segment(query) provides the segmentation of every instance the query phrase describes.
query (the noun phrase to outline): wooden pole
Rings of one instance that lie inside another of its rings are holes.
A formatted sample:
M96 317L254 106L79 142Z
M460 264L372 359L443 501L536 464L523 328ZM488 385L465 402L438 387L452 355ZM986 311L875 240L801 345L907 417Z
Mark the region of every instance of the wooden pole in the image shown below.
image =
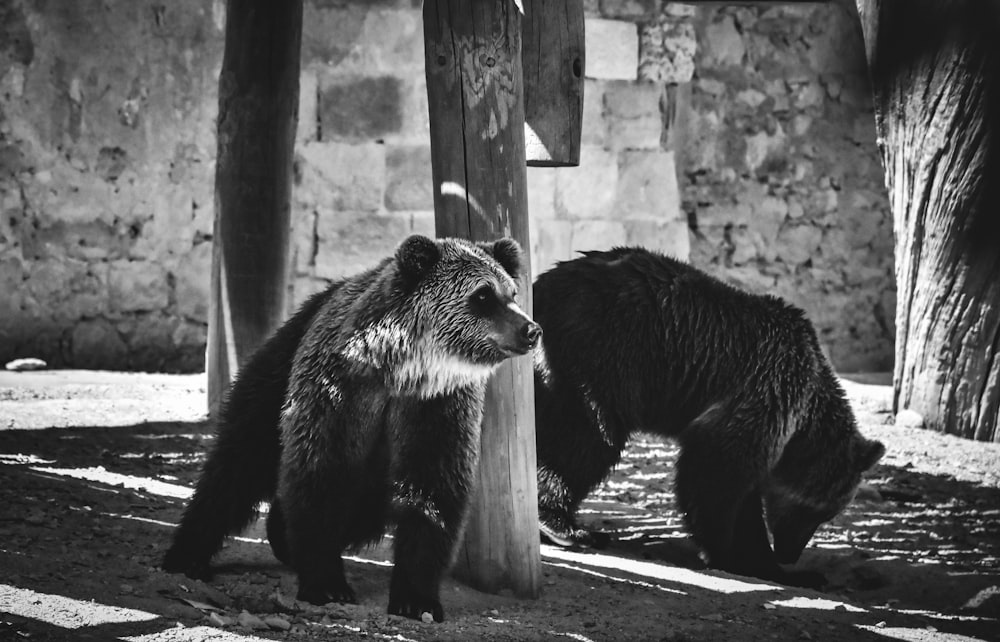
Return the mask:
M583 0L528 0L524 5L523 65L524 75L526 157L529 166L579 166L583 106L585 61Z
M927 428L986 441L1000 441L1000 216L1000 5L979 0L857 0L872 79L877 132L894 219L897 297L894 411L907 409L920 413Z
M224 53L219 84L219 103L215 197L215 218L207 356L209 410L214 413L230 381L246 358L284 320L288 272L291 182L298 99L302 13L302 0L228 0Z
M436 223L437 235L487 240L510 235L525 247L525 272L520 282L519 304L530 314L531 299L524 129L523 83L521 59L521 15L512 0L425 0L423 11ZM533 376L530 356L507 361L492 379L488 390L482 432L480 487L471 510L464 541L453 572L479 590L494 592L510 587L519 596L534 597L539 594L540 566L535 458Z

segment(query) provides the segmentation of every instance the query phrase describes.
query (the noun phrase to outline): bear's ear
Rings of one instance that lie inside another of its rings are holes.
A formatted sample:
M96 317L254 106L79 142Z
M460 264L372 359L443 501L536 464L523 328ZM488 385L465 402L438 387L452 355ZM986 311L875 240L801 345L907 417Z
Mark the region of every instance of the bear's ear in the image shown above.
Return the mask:
M424 236L414 235L407 238L399 247L396 252L396 259L400 276L404 278L408 283L414 284L427 274L440 259L440 251L435 241Z
M882 443L876 440L871 440L863 438L862 437L857 447L858 459L860 465L858 469L865 471L873 467L882 457L886 452L885 447Z
M521 276L523 251L520 245L513 239L504 237L492 243L478 243L477 245L496 260L513 279L517 280Z

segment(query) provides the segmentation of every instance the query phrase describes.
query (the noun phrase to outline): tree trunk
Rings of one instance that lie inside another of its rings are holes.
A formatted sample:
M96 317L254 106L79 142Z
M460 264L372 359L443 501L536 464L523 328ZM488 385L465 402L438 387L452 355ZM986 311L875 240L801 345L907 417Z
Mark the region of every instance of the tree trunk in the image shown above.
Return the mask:
M911 409L923 416L926 428L982 440L1000 441L1000 207L1000 66L1000 11L997 3L980 0L857 0L872 78L878 136L894 218L897 293L894 410Z
M252 351L285 319L289 260L291 178L298 103L302 14L302 0L228 0L225 45L219 84L219 103L212 273L207 354L209 411L214 412L235 373Z
M524 272L519 283L519 303L530 315L531 299L521 47L521 15L512 0L425 0L423 10L436 229L438 236L455 236L484 242L505 236L514 237L525 249ZM533 373L530 356L505 361L488 386L482 429L479 489L472 505L464 541L453 572L480 590L495 592L508 587L521 596L536 597L540 587L540 567L534 425Z

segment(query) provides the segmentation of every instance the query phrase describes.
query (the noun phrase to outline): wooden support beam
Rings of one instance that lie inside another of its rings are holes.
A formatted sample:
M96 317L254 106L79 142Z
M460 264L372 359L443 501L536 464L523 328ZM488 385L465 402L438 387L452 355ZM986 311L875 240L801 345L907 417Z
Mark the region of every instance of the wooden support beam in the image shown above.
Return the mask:
M521 15L513 0L425 0L423 10L436 226L437 234L489 241L506 235L517 239L527 251L530 246L528 233L521 36ZM539 594L540 574L532 366L530 356L507 361L492 379L488 390L482 432L480 484L454 571L457 576L480 590L493 592L510 587L517 595L533 597ZM531 299L530 263L526 254L525 272L520 282L519 304L530 313Z
M230 381L250 353L283 321L286 311L291 182L298 99L302 13L302 0L228 0L224 53L220 77L212 273L207 355L209 409L214 413Z
M585 61L583 0L528 0L524 3L523 50L526 154L528 166L579 166L584 89Z
M1000 442L1000 208L1000 73L1000 4L978 0L857 0L872 79L876 128L893 216L897 292L893 411L915 410L929 429L987 441Z

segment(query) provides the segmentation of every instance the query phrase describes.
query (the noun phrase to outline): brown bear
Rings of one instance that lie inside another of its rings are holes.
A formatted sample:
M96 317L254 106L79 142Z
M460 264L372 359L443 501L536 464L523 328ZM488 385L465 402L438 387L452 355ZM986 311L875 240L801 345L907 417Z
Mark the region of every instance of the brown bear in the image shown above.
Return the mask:
M541 275L534 284L534 318L545 330L541 347L534 353L539 502L542 536L561 545L602 545L607 534L582 531L574 518L581 501L611 472L632 435L639 431L672 437L681 447L675 473L676 500L710 567L787 583L818 584L819 575L784 571L779 564L795 562L819 525L839 514L852 499L861 477L884 454L883 444L863 438L837 378L821 352L813 327L802 311L773 296L759 296L736 289L680 261L639 248L620 248L605 252L588 252Z
M272 500L267 529L274 553L298 572L298 598L317 604L357 601L344 575L342 551L380 540L389 524L395 524L394 561L388 612L415 618L429 612L437 622L444 619L438 590L461 531L478 462L485 382L501 361L534 349L541 330L515 303L522 251L510 238L477 245L457 239L434 240L414 235L372 270L338 282L313 297L252 356L234 381L220 414L216 440L163 565L166 570L203 578L210 574L209 562L227 535L247 527L263 500Z

